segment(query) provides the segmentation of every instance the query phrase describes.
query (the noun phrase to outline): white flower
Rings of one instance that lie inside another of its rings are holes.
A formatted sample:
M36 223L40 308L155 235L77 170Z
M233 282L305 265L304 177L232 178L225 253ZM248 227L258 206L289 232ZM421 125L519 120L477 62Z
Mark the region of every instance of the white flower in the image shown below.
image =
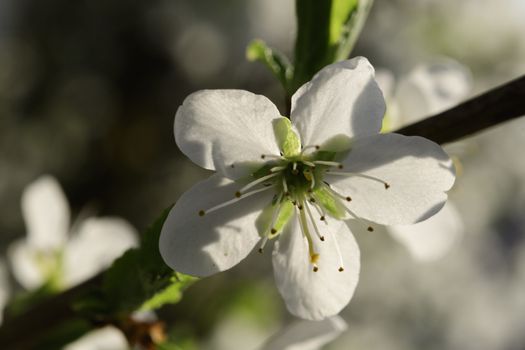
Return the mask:
M334 316L320 321L305 321L307 320L296 321L286 327L281 331L267 341L259 350L316 350L320 349L325 345L333 341L347 329L347 324L340 316Z
M390 72L383 71L378 74L378 82L389 104L387 116L383 125L383 131L391 131L454 106L466 97L471 89L471 77L469 72L465 67L453 60L442 58L433 62L418 66L414 69L395 87L394 80ZM411 225L398 225L386 227L392 236L405 246L414 258L420 261L434 261L444 256L462 236L464 231L464 225L460 215L452 202L448 201L441 211L425 221Z
M22 212L27 228L27 237L12 244L9 248L8 253L15 277L25 289L34 289L46 282L51 282L59 289L66 288L85 280L111 264L111 262L129 248L137 245L137 235L135 229L125 220L118 218L89 218L79 223L69 236L70 227L70 210L65 196L58 183L53 177L43 176L27 186L22 195Z
M0 259L0 325L2 324L3 318L3 311L8 299L9 295L9 288L7 271L6 266L4 260Z
M182 195L170 212L161 232L159 247L165 262L177 271L195 276L207 276L230 268L244 259L257 244L261 252L268 241L280 237L274 246L273 261L276 282L290 312L302 318L318 320L337 314L351 299L358 280L359 270L359 250L351 232L343 220L354 219L361 223L365 230L373 231L368 221L384 224L406 224L421 221L435 214L445 204L447 191L454 182L453 166L448 156L438 145L420 137L407 137L395 134L379 134L385 109L383 97L375 81L373 68L365 58L357 58L325 67L309 82L302 86L293 96L290 120L280 116L279 111L267 98L240 90L203 90L190 95L178 110L175 119L175 139L181 151L200 166L218 172Z

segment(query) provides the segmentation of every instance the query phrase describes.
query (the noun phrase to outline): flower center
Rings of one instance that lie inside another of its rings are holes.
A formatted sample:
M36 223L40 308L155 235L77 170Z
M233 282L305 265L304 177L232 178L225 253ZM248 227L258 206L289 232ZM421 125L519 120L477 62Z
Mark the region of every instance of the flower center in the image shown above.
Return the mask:
M205 210L201 210L197 213L202 216L249 197L270 190L274 191L273 199L263 210L256 221L256 225L262 238L259 250L262 253L267 241L280 235L290 220L295 217L308 247L309 260L315 273L319 270L320 250L320 244L325 244L326 236L323 232L331 230L325 229L331 219L343 220L349 217L354 219L370 232L375 230L362 220L359 215L349 208L352 198L350 194L339 193L325 180L325 176L361 177L378 183L386 189L390 188L390 184L383 180L366 174L346 172L342 163L336 161L341 154L324 150L319 145L303 146L291 128L289 120L282 117L274 126L280 149L282 155L261 154L260 158L265 161L264 165L251 174L249 179L239 190L235 192L232 199ZM343 260L335 232L330 232L330 239L333 243L339 259L338 271L344 271ZM324 223L325 227L318 227L319 222Z

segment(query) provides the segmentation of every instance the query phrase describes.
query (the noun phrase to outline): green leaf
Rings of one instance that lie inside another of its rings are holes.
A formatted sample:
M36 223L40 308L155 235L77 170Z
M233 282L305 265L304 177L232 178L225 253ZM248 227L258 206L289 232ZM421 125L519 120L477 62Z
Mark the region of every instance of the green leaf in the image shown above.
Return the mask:
M175 304L181 300L183 291L188 287L194 282L199 280L195 277L178 273L173 277L171 279L171 285L162 290L154 295L143 303L140 309L144 311L153 310L157 309L167 304Z
M302 85L313 77L313 75L330 62L328 55L330 47L330 21L332 0L296 0L297 34L295 46L294 67L294 75L291 89L289 93L290 96Z
M356 0L352 1L338 0L334 0L334 4L345 2L347 3L352 2L356 3L351 10L347 12L347 16L346 21L342 22L339 28L339 36L335 45L334 62L347 59L352 51L365 23L374 0ZM347 9L343 9L337 16L342 16ZM335 9L338 6L334 6Z
M336 45L339 43L341 35L344 35L345 27L348 23L350 18L357 8L359 0L332 0L331 16L330 27L330 37L329 37L331 45Z
M298 136L295 132L292 127L291 121L289 119L282 117L284 118L275 119L273 122L273 127L275 136L279 147L281 151L285 157L293 157L299 155L301 148L301 143Z
M348 58L358 38L366 19L373 0L296 0L297 33L294 62L294 75L289 92L289 97L302 85L308 81L321 69L325 66Z
M247 47L246 52L246 57L250 62L258 61L266 65L269 69L280 82L285 90L287 91L293 74L293 67L285 55L267 46L267 44L261 40L252 40Z

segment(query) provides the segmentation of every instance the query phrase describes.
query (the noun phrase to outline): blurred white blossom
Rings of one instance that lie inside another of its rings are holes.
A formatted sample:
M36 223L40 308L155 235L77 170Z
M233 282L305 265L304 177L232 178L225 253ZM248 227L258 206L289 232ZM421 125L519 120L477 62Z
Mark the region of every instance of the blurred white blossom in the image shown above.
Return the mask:
M66 346L63 350L129 350L130 348L126 339L121 331L111 326L106 326L106 327L92 331Z
M80 222L70 229L70 210L65 196L58 182L52 176L42 176L34 182L28 185L22 195L22 212L27 228L27 237L15 242L9 247L8 254L14 275L20 284L27 289L34 289L45 283L51 283L54 288L61 289L70 287L94 275L111 264L111 262L126 250L137 245L137 234L134 228L125 220L115 217L89 218Z
M5 262L1 259L0 260L0 325L2 324L3 318L3 311L8 299L9 295L9 287L7 271Z
M431 63L418 66L401 79L397 85L391 73L384 70L377 73L378 81L387 101L387 113L383 126L383 131L391 131L454 106L467 97L471 89L471 76L467 68L450 59L442 58ZM463 221L453 203L449 200L443 208L437 214L426 220L412 225L394 226L388 226L387 230L401 243L406 246L413 257L421 261L429 261L438 259L445 255L459 239L464 231Z
M319 321L314 321L300 320L293 322L285 327L279 332L269 339L259 350L318 350L335 339L347 329L347 324L339 315Z

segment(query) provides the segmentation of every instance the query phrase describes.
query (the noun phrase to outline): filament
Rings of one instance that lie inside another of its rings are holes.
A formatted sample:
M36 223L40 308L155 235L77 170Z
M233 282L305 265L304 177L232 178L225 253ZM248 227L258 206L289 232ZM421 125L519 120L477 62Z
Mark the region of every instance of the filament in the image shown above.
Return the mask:
M243 187L236 193L240 194L239 193L241 194L248 189L249 189L257 185L258 184L270 179L279 175L279 173L274 173L267 175L260 178L249 183Z
M204 215L225 207L235 203L239 201L248 197L275 187L274 185L270 186L269 186L257 189L250 192L245 193L240 196L237 196L238 192L236 194L236 198L229 200L206 210L201 210L198 212L199 216L204 216Z

